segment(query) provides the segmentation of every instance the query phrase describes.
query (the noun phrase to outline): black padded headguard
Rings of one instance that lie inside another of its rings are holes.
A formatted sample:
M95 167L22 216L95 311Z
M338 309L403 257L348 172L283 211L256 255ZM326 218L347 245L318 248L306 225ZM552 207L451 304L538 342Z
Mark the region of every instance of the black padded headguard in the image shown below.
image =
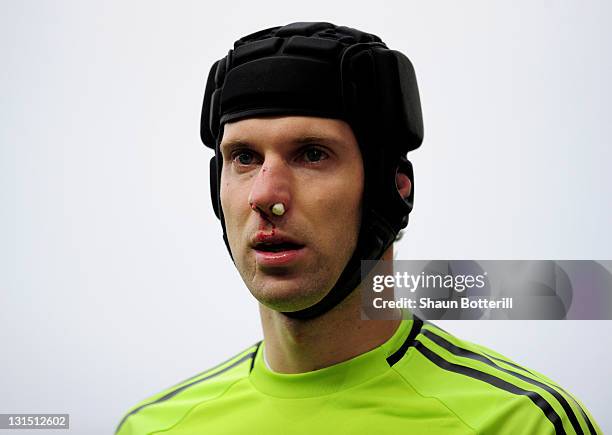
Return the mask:
M222 223L224 241L231 256L220 199L219 186L223 160L219 148L225 122L256 116L277 115L306 115L342 119L350 124L358 141L363 158L365 179L361 226L356 249L332 290L318 303L301 311L283 313L291 317L305 319L316 317L332 309L357 287L361 280L361 260L379 259L407 224L413 201L414 184L412 167L405 154L421 145L423 137L423 124L418 90L414 70L408 58L398 51L390 50L377 36L346 27L320 22L302 22L263 30L239 39L227 55L212 66L207 81L201 120L201 140L216 152L210 163L211 197L215 213ZM397 190L395 178L397 169L410 177L413 187L409 198L401 198Z

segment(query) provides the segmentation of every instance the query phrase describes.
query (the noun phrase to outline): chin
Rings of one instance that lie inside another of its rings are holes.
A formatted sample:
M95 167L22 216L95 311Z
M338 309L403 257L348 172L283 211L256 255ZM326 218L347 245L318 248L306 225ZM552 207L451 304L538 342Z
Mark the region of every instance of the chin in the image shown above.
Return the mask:
M267 283L264 285L257 285L249 286L249 289L253 295L260 303L273 310L281 312L289 312L298 311L309 307L320 301L329 291L332 287L324 286L315 286L311 283L288 282Z

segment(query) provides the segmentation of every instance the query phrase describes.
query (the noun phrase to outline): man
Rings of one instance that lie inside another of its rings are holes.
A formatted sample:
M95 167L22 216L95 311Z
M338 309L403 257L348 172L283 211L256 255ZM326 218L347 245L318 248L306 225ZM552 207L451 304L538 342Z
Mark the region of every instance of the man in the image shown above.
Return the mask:
M327 23L296 23L251 34L235 43L234 50L213 66L207 83L202 118L202 140L216 152L211 162L211 190L214 210L221 222L225 244L248 289L259 302L264 340L215 367L147 399L128 412L117 427L120 435L159 433L287 434L508 433L548 434L599 433L596 424L584 407L562 388L540 374L530 371L487 349L463 341L415 317L397 312L387 320L361 320L360 259L393 259L393 241L407 224L413 196L413 174L405 153L421 145L423 133L419 98L413 69L405 55L388 49L377 36Z

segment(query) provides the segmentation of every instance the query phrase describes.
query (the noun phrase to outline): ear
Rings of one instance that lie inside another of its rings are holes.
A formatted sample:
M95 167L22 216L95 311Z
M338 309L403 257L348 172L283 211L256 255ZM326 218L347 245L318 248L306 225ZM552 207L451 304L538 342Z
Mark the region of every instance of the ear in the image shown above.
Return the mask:
M396 174L396 186L402 198L408 198L410 195L412 189L412 185L410 180L408 176L403 173L398 171Z

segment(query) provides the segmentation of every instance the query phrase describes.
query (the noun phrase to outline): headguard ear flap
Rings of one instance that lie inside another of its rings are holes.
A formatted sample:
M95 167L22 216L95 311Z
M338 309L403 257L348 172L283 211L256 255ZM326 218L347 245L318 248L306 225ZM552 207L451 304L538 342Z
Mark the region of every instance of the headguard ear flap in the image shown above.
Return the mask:
M420 146L423 139L423 123L415 71L407 57L400 52L375 44L358 44L347 49L343 59L342 70L345 102L353 120L352 124L357 131L366 170L365 205L370 209L377 210L377 219L382 219L397 232L406 227L408 222L408 215L412 209L414 196L412 190L408 198L402 198L398 195L395 182L395 176L398 169L410 178L411 183L415 183L411 164L406 159L406 153Z
M412 210L414 201L414 175L412 163L408 160L402 156L399 163L398 167L398 171L406 175L409 179L411 184L411 188L409 196L403 199L406 204L408 208L408 213L403 218L401 224L401 228L405 228L408 224L409 214Z

